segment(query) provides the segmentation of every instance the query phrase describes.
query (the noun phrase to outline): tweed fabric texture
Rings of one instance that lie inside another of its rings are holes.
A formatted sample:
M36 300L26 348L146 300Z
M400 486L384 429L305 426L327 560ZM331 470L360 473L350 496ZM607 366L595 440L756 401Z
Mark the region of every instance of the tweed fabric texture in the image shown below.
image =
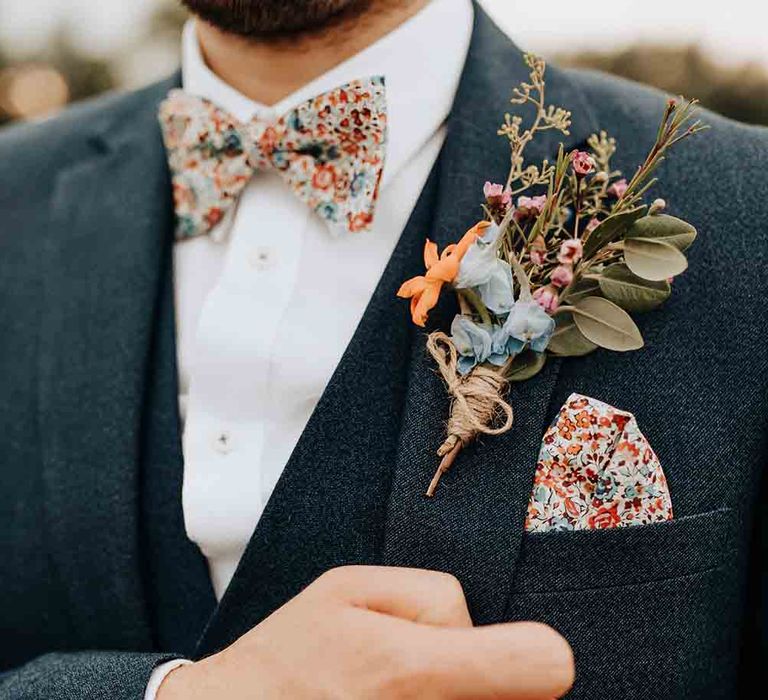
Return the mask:
M745 698L764 672L767 646L768 552L765 465L768 460L768 347L762 339L768 233L753 222L768 219L768 134L706 113L712 131L684 145L662 165L662 195L673 213L693 222L701 235L667 305L638 319L647 347L631 356L598 352L585 358L553 361L535 378L512 389L517 421L510 433L469 446L432 500L423 498L445 427L445 391L424 352L424 336L408 325L408 308L394 297L401 280L419 273L425 232L442 248L472 224L484 181L504 178L509 156L496 134L499 118L508 109L509 85L526 74L518 51L477 7L473 40L441 157L361 323L267 507L230 587L194 646L195 659L225 646L268 615L328 567L346 563L411 565L447 571L459 576L476 624L532 619L554 625L574 648L578 675L572 699ZM174 401L171 314L157 312L170 272L166 251L173 236L173 206L157 108L178 79L78 107L51 121L0 131L0 526L0 668L0 697L138 698L153 665L175 655L200 625L199 618L160 622L151 609L158 601L143 520L174 521L170 497L142 503L142 470L180 470L172 449L145 441L167 440L162 431L148 432L146 423ZM675 520L645 526L566 532L526 533L524 523L542 436L573 391L631 410L662 463L674 502ZM622 144L617 165L630 173L654 138L665 95L604 75L551 69L549 95L579 116L567 146L574 147L600 125ZM194 557L180 556L163 591L206 586ZM153 528L153 551L180 545L178 524ZM443 302L429 320L446 328L455 309ZM531 157L556 154L557 143L544 140Z

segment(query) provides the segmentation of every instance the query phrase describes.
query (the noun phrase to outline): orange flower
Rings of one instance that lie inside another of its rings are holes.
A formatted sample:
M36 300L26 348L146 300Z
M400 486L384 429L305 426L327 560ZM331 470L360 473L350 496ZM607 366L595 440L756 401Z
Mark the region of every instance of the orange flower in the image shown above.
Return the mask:
M458 243L447 246L439 258L436 244L427 239L424 250L424 260L427 271L425 275L412 278L404 283L397 292L398 297L412 299L410 308L413 321L416 325L423 327L429 311L437 304L440 292L444 283L452 283L458 274L461 260L469 248L491 223L486 221L481 221L464 234Z
M360 212L356 214L348 216L348 229L353 233L365 230L371 225L373 218L371 214L366 212Z
M335 184L336 178L336 171L333 165L323 164L317 166L312 178L312 186L323 191L330 189Z

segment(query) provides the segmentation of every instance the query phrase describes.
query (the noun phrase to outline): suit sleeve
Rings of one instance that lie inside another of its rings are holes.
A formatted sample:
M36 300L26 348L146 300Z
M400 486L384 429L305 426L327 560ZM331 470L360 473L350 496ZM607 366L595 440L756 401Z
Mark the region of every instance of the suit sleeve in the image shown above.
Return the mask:
M768 665L768 466L762 474L762 485L755 513L755 523L750 560L750 577L745 621L746 635L743 646L744 654L740 686L744 697L750 696L755 682L763 684L765 676L765 670Z
M763 485L761 497L757 507L756 556L755 568L756 572L754 587L756 594L756 614L754 618L757 622L756 639L756 646L757 652L756 667L760 672L760 677L764 678L765 669L768 664L768 468L766 468L763 477Z
M0 700L127 700L143 700L153 670L159 665L177 658L170 654L129 652L83 651L71 653L52 653L41 656L18 668L0 673Z

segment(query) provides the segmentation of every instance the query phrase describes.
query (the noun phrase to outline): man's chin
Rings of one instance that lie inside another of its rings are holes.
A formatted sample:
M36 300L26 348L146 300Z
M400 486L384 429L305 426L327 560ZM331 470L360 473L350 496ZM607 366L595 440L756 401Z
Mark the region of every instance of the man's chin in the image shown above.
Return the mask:
M369 5L372 0L180 0L193 13L209 23L226 32L252 38L265 38L286 36L321 29L336 20L339 16L356 11Z

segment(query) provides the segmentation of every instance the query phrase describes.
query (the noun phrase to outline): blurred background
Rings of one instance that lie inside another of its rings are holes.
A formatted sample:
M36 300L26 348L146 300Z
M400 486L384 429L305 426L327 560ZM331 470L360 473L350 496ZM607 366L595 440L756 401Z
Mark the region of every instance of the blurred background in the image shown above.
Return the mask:
M752 0L730 0L726 3L703 3L699 0L606 0L602 2L483 0L483 5L522 48L534 50L562 64L594 67L657 86L670 92L698 97L705 105L732 118L754 124L768 124L768 4ZM0 0L0 123L49 115L69 103L110 89L131 89L166 75L177 66L179 33L185 15L174 0Z

